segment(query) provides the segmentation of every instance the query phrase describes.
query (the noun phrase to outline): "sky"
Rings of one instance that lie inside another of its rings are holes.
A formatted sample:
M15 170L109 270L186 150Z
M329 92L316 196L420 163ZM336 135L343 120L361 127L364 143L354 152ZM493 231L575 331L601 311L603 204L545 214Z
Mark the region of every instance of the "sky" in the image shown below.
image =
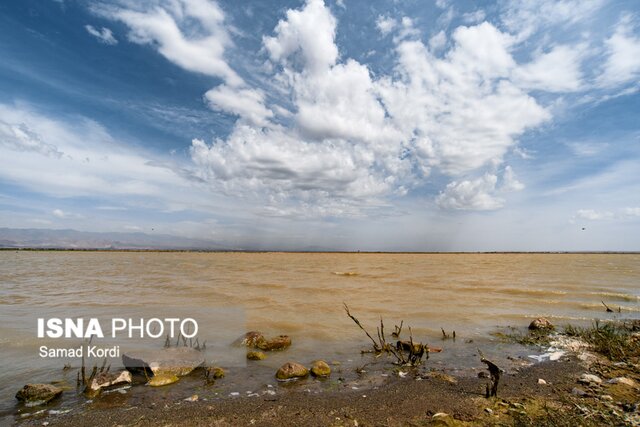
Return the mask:
M449 0L366 1L362 0L253 1L175 0L26 0L0 2L0 227L155 233L208 240L236 248L287 250L317 249L386 251L639 251L640 243L640 3L634 0L455 1Z

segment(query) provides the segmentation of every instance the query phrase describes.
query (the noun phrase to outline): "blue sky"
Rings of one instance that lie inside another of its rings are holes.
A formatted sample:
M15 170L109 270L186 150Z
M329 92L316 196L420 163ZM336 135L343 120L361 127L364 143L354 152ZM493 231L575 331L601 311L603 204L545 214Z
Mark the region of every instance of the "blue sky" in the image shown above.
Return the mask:
M634 1L580 0L500 1L228 1L186 0L114 1L28 0L0 3L0 227L158 233L211 240L232 247L272 249L326 248L345 250L640 250L640 5Z

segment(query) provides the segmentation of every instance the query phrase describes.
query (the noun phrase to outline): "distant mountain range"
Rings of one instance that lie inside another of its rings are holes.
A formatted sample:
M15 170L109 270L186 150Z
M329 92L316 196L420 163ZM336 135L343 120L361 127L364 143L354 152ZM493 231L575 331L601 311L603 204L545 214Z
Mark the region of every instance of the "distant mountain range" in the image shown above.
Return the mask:
M166 250L242 250L242 248L234 248L212 241L185 238L168 235L152 235L138 232L134 233L87 232L68 229L63 230L45 229L22 229L0 228L0 248L66 249L136 249L143 250L147 249Z

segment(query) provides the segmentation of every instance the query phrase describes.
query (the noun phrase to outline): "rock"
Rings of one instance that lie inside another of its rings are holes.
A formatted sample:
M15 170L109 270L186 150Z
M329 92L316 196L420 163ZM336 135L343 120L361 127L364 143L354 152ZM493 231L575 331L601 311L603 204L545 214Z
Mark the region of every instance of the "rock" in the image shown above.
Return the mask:
M308 376L309 372L306 367L298 363L294 362L287 362L279 368L276 374L276 379L283 381L299 378L303 378Z
M260 351L248 351L246 357L250 360L264 360L266 357L265 353L264 353Z
M219 379L224 377L225 376L225 372L223 368L219 367L208 367L207 369L208 377L214 379Z
M179 379L177 375L169 373L159 373L150 378L147 385L154 387L165 386L177 382Z
M122 355L122 361L127 370L132 372L151 371L154 376L160 373L183 376L188 374L198 367L205 363L204 355L201 351L188 347L172 347L159 350L146 350L135 352L126 353Z
M45 404L62 394L63 390L60 388L50 384L39 384L28 384L18 391L15 396L19 401L24 402L26 406L35 406Z
M541 385L545 385L548 383L545 380L540 378L541 379L538 379L537 383Z
M91 381L88 386L88 391L92 392L96 392L104 388L107 388L119 386L127 384L131 384L132 380L131 372L124 370L123 371L116 373L103 372L96 375Z
M554 327L551 323L550 321L543 317L542 317L534 319L531 323L530 323L528 328L531 330L550 330L554 329Z
M331 368L330 367L325 361L321 360L317 360L312 363L311 371L310 369L312 375L316 377L327 377L329 376L331 372Z
M266 341L262 333L257 331L250 331L245 334L244 337L240 338L236 343L243 346L251 347L255 347L259 342Z
M583 374L579 377L578 382L584 384L588 385L595 384L601 384L602 382L601 378L595 375L591 374L585 374L587 373Z
M621 384L636 388L638 387L636 383L636 382L629 378L623 377L619 377L608 380L607 383L612 384Z
M489 408L485 408L484 411L488 413L489 415L493 415L494 411L493 410Z
M609 395L602 395L601 397L600 395L600 400L607 401L613 401L613 397Z
M257 342L255 346L259 349L265 351L274 351L283 350L291 346L292 341L290 337L286 335L280 335L280 336L267 340L265 339Z
M452 376L446 374L442 372L434 371L432 371L427 373L424 377L438 380L446 382L452 384L457 384L457 379Z
M196 394L193 395L189 397L184 399L184 401L193 402L195 402L199 400L199 396Z
M581 389L576 387L574 387L571 392L572 394L580 397L584 397L588 396L588 393Z

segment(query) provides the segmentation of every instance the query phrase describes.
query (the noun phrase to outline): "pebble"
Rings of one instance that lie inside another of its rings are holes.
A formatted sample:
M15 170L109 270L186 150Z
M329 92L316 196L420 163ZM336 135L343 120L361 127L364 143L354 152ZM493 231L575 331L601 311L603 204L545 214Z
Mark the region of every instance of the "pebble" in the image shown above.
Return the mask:
M583 374L582 374L578 380L579 383L586 384L600 384L602 383L602 379L595 375L591 374L585 374L587 373Z
M624 377L619 377L608 380L607 383L612 384L623 384L632 387L637 387L636 383L631 379Z
M489 408L485 408L484 411L488 413L489 415L493 415L494 411L493 410Z
M538 378L538 384L542 385L546 385L548 383L545 380L540 378L539 380Z
M600 399L606 401L613 401L613 400L612 396L608 395L604 395L600 396Z
M583 390L579 388L575 387L574 387L571 392L574 395L578 396L583 397L587 396L587 393Z
M186 401L193 402L198 401L199 398L197 394L195 394L189 397L184 399Z
M238 392L232 392L231 391L230 396L238 396L241 394Z

